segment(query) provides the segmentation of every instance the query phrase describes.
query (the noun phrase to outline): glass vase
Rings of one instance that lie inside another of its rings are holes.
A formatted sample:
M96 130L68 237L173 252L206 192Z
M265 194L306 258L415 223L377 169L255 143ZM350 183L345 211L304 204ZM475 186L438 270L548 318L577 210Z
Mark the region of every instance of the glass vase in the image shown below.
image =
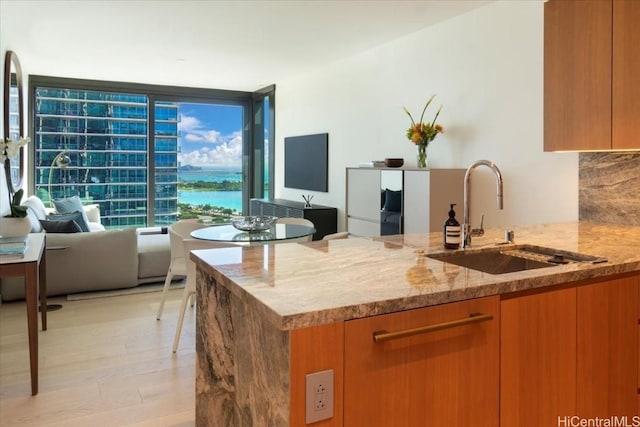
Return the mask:
M420 144L416 147L418 147L417 158L417 167L420 168L428 168L427 155L427 145L425 144Z

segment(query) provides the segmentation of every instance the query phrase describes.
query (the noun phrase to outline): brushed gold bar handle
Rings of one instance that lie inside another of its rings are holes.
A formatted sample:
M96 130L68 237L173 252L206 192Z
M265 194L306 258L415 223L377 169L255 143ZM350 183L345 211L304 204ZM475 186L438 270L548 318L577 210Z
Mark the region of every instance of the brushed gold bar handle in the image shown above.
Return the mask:
M467 318L437 324L433 325L393 332L388 332L384 330L373 332L373 342L380 343L387 341L416 335L426 333L442 330L485 321L492 320L494 315L478 313L473 313Z

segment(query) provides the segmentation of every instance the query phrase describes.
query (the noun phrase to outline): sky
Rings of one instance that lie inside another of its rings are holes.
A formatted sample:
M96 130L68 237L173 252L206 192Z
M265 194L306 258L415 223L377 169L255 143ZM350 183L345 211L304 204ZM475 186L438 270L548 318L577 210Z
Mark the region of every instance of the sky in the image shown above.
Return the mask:
M178 159L181 165L190 165L202 167L213 168L241 170L242 152L242 106L206 104L180 103L178 111L179 117L178 129L179 133L178 143L180 148Z

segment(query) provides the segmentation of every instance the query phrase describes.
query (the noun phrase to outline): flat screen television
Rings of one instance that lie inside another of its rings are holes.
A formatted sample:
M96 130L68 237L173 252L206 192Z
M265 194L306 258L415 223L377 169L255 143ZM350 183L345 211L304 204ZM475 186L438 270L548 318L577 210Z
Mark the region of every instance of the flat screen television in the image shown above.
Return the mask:
M328 133L310 135L285 137L284 142L285 149L284 158L285 169L284 172L284 187L291 188L323 192L328 192Z

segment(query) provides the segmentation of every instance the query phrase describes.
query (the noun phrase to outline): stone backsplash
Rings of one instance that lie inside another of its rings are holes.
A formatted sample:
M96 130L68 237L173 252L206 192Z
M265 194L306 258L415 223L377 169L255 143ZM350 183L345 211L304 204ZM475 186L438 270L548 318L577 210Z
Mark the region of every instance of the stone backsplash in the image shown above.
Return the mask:
M579 158L579 219L614 224L640 226L640 153L580 153Z

